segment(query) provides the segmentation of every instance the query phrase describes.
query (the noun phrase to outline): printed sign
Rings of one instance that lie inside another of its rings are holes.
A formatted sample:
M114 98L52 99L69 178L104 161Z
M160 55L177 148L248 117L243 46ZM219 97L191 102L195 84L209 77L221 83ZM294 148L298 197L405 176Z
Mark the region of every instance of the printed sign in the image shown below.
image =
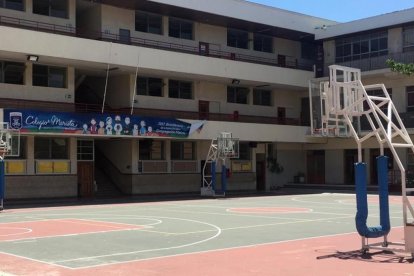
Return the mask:
M58 112L47 112L31 110L18 110L4 109L4 118L9 120L10 128L18 129L23 133L56 133L79 134L89 135L142 136L150 136L171 137L184 138L188 137L191 128L191 124L179 120L162 118L121 115L107 114L80 113Z

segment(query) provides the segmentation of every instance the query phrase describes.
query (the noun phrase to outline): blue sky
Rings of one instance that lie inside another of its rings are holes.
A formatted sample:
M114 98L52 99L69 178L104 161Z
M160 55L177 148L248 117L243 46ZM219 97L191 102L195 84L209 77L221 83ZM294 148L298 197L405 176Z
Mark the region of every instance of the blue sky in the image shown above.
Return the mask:
M344 1L324 0L248 0L248 1L284 9L301 13L333 20L340 22L346 22L354 20L391 12L410 8L414 8L414 0L348 0Z

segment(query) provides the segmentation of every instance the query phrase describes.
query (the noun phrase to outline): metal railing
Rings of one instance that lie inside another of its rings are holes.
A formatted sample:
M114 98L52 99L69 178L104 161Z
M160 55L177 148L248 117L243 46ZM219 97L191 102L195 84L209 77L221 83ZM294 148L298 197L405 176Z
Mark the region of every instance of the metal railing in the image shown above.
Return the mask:
M199 47L182 44L160 41L138 37L125 36L108 32L100 32L77 28L67 25L68 26L40 22L23 19L4 16L0 16L0 25L27 29L73 36L89 39L107 41L116 43L125 44L164 50L173 51L190 54L206 56L214 58L218 58L272 66L279 67L296 69L308 71L313 71L313 61L286 55L280 55L273 58L262 57L257 55L249 55L225 51L210 49L208 52L204 51L200 51Z
M338 65L344 66L361 69L361 71L369 71L382 69L389 68L385 60L392 59L397 62L406 63L412 63L414 59L414 51L407 51L409 52L389 53L391 54L375 57L371 57L369 58L350 61L336 63ZM326 63L324 70L324 76L328 76L329 72L328 67L334 63Z

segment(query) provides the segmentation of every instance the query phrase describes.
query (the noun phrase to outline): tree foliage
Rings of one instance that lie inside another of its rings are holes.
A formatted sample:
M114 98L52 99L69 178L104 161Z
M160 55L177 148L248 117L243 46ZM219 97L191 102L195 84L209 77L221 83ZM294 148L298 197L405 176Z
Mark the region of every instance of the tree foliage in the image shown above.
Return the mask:
M396 72L409 76L413 74L414 74L414 63L403 63L395 62L394 60L390 59L389 58L386 62L386 64L390 67L391 71Z

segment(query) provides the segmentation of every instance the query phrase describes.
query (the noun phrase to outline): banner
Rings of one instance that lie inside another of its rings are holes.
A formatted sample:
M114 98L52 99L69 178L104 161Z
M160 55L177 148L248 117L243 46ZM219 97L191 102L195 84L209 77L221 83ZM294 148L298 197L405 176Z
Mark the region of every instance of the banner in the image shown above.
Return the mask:
M15 129L19 129L21 133L61 133L91 135L116 136L153 136L183 138L188 138L191 124L178 120L172 119L109 114L79 113L59 112L47 112L31 110L20 110L4 109L4 121L9 121L10 128Z

